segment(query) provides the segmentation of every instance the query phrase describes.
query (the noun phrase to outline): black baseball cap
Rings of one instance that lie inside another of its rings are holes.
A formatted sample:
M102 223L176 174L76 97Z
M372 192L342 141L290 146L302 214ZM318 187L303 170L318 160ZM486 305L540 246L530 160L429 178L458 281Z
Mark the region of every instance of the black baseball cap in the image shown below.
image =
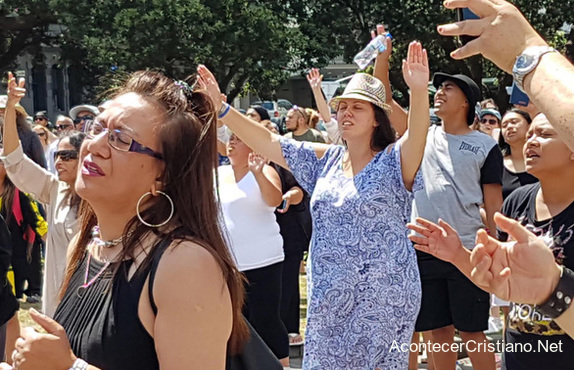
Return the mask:
M450 75L445 73L438 72L433 75L433 84L435 88L439 89L443 82L449 80L454 82L464 93L468 102L469 106L467 117L467 124L470 125L474 122L476 105L481 99L481 93L477 84L468 76L461 74Z

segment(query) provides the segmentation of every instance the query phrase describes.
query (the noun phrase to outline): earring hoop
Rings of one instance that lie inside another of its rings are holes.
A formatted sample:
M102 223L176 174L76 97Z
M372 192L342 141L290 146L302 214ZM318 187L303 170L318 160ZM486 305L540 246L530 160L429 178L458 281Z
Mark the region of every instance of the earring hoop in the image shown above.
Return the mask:
M144 220L143 219L140 214L140 205L143 199L149 195L153 195L152 194L151 192L147 192L142 195L138 201L137 205L136 206L136 212L137 216L141 223L149 227L157 228L163 226L169 222L173 216L175 209L174 204L172 200L166 193L161 191L157 191L157 193L161 194L167 198L169 202L171 207L171 211L169 217L163 222L159 224L153 224L149 223Z

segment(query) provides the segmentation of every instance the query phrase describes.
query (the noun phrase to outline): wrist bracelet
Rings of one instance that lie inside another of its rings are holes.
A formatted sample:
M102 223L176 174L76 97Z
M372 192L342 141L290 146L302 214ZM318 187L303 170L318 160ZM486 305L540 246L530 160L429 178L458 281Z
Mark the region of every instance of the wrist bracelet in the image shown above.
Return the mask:
M221 119L225 117L230 110L231 106L227 103L224 102L222 105L221 109L219 110L218 119Z
M559 282L555 290L547 300L539 306L534 308L541 313L553 319L557 318L565 311L569 308L574 298L574 272L563 266Z
M88 368L89 364L85 361L80 358L77 358L72 366L72 367L69 368L69 370L88 370Z

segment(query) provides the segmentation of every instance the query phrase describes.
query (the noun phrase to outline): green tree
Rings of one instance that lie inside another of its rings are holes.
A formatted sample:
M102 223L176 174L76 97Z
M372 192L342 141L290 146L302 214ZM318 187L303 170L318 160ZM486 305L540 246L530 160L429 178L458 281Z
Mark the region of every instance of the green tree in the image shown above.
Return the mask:
M218 77L222 91L227 91L231 99L241 92L246 81L250 81L250 86L261 95L270 95L273 88L284 82L289 76L289 71L297 66L292 62L300 57L298 43L303 37L298 28L291 25L283 8L263 1L215 0L93 0L79 2L68 0L54 0L67 28L66 38L69 45L83 50L93 75L110 74L119 71L132 71L145 68L159 69L176 78L182 78L194 72L198 63L205 63Z
M13 68L16 58L26 50L32 50L40 45L40 43L50 43L54 41L57 36L51 34L47 27L56 20L49 8L48 1L36 0L8 0L6 1L0 1L0 71L3 75L8 69Z
M451 37L440 37L435 29L437 25L456 21L456 12L444 8L441 0L383 0L377 1L355 0L319 0L311 1L301 0L297 17L301 24L301 30L312 44L329 45L330 50L325 51L325 55L343 55L346 61L350 62L354 54L360 50L370 39L370 31L379 23L387 24L394 38L395 50L392 57L391 81L394 87L402 93L402 103L407 104L406 86L402 80L400 60L405 57L408 43L415 39L421 41L429 53L429 59L432 72L441 71L452 73L464 73L473 77L477 82L481 82L483 77L498 77L502 83L508 85L511 78L484 61L480 56L463 61L455 61L448 55L458 47L458 40ZM574 19L574 0L516 0L516 4L544 37L551 40L556 38L557 31L565 22L572 23ZM494 94L499 102L507 99L503 88L493 92L485 91L485 95ZM322 60L318 58L316 66L320 66ZM312 4L306 9L302 3Z

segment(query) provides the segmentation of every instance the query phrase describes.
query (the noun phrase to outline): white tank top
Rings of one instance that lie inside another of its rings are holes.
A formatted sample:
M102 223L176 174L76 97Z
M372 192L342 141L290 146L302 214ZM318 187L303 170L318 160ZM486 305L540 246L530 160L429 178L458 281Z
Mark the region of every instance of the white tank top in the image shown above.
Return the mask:
M219 192L224 220L232 253L235 257L239 270L243 271L255 269L275 264L284 260L283 242L274 212L275 208L267 205L264 201L258 184L251 170L236 184L232 167L228 165L218 167L219 183Z

